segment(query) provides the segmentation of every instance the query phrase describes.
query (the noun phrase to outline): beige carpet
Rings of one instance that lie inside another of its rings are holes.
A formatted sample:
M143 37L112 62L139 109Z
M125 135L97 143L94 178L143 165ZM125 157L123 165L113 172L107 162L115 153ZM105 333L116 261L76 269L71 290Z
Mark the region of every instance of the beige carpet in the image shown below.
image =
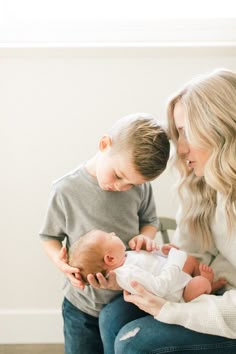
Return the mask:
M8 345L0 345L0 354L64 354L64 349L63 344L13 344L15 345L10 344Z

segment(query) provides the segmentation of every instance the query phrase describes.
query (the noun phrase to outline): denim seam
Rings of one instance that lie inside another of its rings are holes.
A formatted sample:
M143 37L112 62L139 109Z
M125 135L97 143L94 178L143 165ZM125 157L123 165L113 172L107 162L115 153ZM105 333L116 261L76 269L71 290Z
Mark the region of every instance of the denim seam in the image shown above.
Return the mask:
M173 346L162 348L155 350L155 349L146 353L147 354L154 354L173 353L177 353L177 351L180 353L184 352L188 350L193 351L198 350L196 351L201 351L219 349L228 349L236 347L236 343L222 342L224 343L205 344L182 346ZM232 351L231 354L233 354Z

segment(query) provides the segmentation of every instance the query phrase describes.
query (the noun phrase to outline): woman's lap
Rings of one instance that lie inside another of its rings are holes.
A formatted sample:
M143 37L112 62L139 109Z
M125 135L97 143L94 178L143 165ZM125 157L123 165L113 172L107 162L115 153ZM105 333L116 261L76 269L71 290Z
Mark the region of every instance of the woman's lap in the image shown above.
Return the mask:
M151 316L148 316L135 320L129 323L122 328L116 338L115 345L115 354L153 354L166 353L191 354L196 353L219 354L236 354L236 340L233 340L217 336L208 335L192 331L180 326L162 323L156 320Z
M119 296L114 300L110 303L104 307L100 314L99 318L99 322L100 334L102 339L104 350L104 354L114 354L114 345L115 339L118 333L123 326L132 321L141 317L146 316L146 313L140 310L139 308L132 304L124 301L123 296Z
M104 354L156 354L163 353L190 354L196 353L217 354L236 354L236 340L232 340L222 337L203 334L189 330L181 326L165 324L156 320L142 311L132 304L125 302L122 296L117 298L103 309L100 315L99 321L100 331L104 347Z

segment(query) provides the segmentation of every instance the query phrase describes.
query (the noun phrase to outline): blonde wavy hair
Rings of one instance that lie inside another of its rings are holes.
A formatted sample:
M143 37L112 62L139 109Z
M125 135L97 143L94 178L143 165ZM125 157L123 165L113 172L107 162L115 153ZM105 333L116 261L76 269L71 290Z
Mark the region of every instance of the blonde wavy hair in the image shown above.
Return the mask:
M181 202L183 208L180 226L186 225L191 235L199 237L202 250L206 250L213 246L211 231L211 226L215 212L216 206L216 193L219 192L223 197L223 206L226 212L227 222L229 230L229 234L235 224L236 212L236 96L236 73L225 69L218 69L209 74L197 78L191 81L170 100L167 108L168 120L168 129L169 135L176 149L177 148L178 138L178 132L175 127L173 111L176 103L180 101L183 105L185 113L185 128L187 139L191 144L201 149L206 149L211 152L204 169L204 177L199 177L195 176L194 171L187 168L186 163L177 153L173 157L173 162L179 171L180 177L178 184L178 189Z

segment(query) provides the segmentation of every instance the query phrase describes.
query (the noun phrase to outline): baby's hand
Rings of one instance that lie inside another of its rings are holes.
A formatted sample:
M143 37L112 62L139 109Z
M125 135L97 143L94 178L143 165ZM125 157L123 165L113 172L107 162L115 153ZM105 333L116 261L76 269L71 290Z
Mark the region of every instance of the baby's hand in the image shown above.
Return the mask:
M133 237L129 242L129 247L133 250L139 251L139 250L143 249L149 251L158 250L159 248L156 243L156 241L142 234L140 234L138 235Z
M161 248L161 252L165 255L169 255L168 254L171 248L179 249L176 245L169 243L168 244L164 244Z
M72 267L68 264L68 261L67 250L65 246L63 246L60 251L57 262L57 266L68 278L73 286L76 287L83 289L85 286L84 282L83 282L80 274L80 270L78 268Z

